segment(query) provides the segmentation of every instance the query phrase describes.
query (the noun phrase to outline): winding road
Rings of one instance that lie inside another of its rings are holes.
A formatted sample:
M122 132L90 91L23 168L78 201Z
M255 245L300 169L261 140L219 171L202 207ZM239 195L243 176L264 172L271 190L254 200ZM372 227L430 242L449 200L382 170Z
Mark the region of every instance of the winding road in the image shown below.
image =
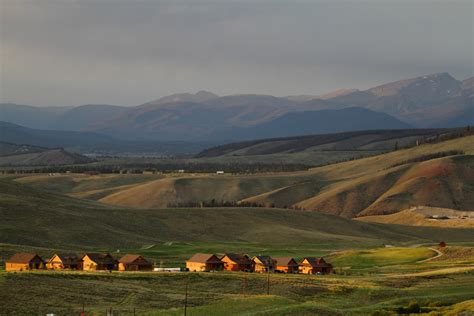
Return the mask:
M419 261L417 261L417 263L421 263L429 261L440 257L444 255L444 253L443 253L437 249L433 248L428 248L431 250L437 253L437 255L433 257L430 257L430 258Z

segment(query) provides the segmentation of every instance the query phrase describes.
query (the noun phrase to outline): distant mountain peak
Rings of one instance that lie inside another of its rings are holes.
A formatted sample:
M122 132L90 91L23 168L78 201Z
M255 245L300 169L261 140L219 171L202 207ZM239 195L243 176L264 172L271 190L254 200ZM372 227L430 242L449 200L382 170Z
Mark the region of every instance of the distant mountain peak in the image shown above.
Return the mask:
M454 78L447 72L442 73L438 73L407 79L397 81L377 86L368 90L368 91L378 97L390 96L398 94L410 89L410 94L417 93L432 93L437 91L440 94L446 94L448 97L460 92L460 82Z
M146 104L161 104L179 102L204 102L220 97L212 92L201 90L195 93L180 93L174 94L160 98L160 99L149 102Z

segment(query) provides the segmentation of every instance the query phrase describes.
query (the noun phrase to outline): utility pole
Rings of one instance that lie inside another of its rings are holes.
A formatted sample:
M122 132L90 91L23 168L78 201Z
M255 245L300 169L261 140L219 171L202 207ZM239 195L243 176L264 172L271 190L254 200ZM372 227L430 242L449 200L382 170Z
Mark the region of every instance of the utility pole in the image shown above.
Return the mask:
M270 273L268 270L267 275L267 295L271 294L270 293Z
M188 290L188 283L189 281L187 277L185 285L185 292L184 309L184 316L188 315L187 314L187 306Z
M247 274L244 274L244 277L242 289L242 295L246 296L244 295L246 295L247 283L248 283Z

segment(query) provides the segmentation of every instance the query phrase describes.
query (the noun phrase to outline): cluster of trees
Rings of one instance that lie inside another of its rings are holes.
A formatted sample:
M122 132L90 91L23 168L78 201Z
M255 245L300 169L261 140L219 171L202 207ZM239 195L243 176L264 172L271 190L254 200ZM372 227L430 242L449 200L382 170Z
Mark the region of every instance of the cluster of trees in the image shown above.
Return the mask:
M467 127L448 131L445 133L434 135L436 136L427 137L418 141L417 140L417 145L420 145L424 143L436 143L467 136L474 135L474 128L470 126L465 126Z
M209 201L194 201L182 202L172 203L168 204L168 207L173 208L199 208L220 207L269 207L274 208L275 206L273 203L269 205L265 205L260 203L255 202L237 201L226 201L213 199Z
M212 199L207 201L190 201L173 203L169 203L166 207L173 208L201 208L224 207L248 207L257 208L255 207L264 208L276 208L275 203L264 203L241 201L228 201ZM282 206L278 206L279 208L295 210L303 210L305 209L297 206L289 206L286 205Z

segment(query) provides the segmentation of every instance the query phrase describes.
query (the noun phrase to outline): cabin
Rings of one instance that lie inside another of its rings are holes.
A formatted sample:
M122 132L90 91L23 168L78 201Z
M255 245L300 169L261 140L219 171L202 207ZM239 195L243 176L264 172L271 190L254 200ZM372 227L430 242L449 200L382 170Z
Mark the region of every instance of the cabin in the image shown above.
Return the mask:
M256 256L251 260L253 261L254 271L257 272L261 273L268 272L274 272L275 270L275 261L269 256Z
M68 253L55 253L51 258L46 264L47 269L58 270L66 269L75 270L82 270L82 259L78 256L76 254Z
M86 271L112 270L117 270L117 263L114 257L107 253L86 253L81 258L83 266L83 270Z
M304 274L327 274L332 273L333 269L333 266L325 261L324 258L306 257L300 262L300 272Z
M276 258L273 258L276 263L275 270L276 272L285 273L298 273L299 271L299 265L297 261L293 258L289 257L280 257Z
M190 258L186 263L186 268L190 271L218 271L223 270L224 266L223 262L214 254L197 253Z
M253 264L252 260L245 254L241 254L229 253L223 256L220 260L223 262L223 266L224 270L229 271L242 271L249 272L253 270Z
M121 271L152 271L153 269L153 264L147 260L147 259L140 255L128 254L126 254L118 260L118 270Z
M25 271L30 270L45 269L45 263L41 257L36 254L32 253L19 253L15 254L5 262L5 267L6 271Z

